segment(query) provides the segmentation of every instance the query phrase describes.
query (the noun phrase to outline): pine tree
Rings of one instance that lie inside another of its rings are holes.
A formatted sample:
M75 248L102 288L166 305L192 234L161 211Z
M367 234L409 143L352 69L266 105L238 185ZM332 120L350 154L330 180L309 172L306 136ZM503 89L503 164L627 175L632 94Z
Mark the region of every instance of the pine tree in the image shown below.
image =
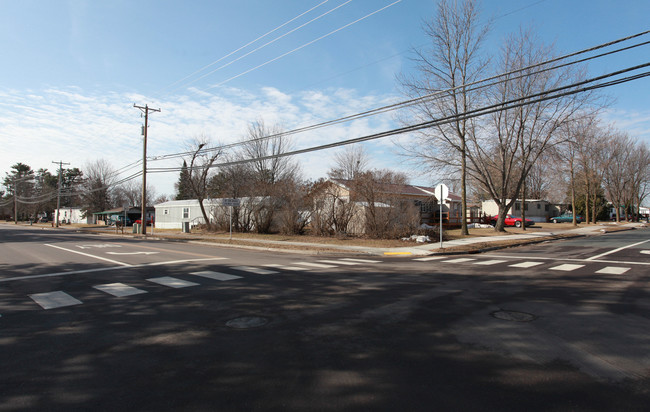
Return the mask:
M189 181L190 177L186 161L184 159L182 167L180 172L179 179L175 186L176 186L177 193L175 199L178 200L184 200L192 198L192 193L191 186Z

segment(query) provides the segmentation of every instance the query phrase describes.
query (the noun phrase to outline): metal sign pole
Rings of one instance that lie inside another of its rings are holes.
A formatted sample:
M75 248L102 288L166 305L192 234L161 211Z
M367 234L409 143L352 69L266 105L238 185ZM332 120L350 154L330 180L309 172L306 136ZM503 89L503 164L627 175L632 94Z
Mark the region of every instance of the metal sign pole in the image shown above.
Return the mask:
M439 213L440 217L440 224L439 228L440 236L440 249L444 248L443 247L443 218L442 205L443 201L442 200L443 188L444 187L440 186L440 192L439 203L440 209Z
M444 200L448 197L449 191L447 186L441 183L436 187L434 192L438 199L439 204L440 224L439 228L440 236L440 249L444 248L443 247L443 204Z
M232 240L232 216L233 206L231 206L229 207L230 217L230 240Z

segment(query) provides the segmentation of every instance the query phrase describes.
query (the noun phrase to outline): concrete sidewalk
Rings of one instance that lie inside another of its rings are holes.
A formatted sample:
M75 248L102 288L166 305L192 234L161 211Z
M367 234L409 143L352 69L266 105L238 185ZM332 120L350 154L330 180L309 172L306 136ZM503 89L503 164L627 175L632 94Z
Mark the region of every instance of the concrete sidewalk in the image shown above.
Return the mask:
M549 230L524 233L462 238L443 242L441 250L439 242L420 244L411 243L404 247L390 248L344 245L290 241L277 241L265 239L245 238L238 237L231 243L221 243L229 241L229 236L215 236L196 234L155 234L147 236L148 239L185 241L216 245L223 247L242 248L247 249L284 251L294 253L316 254L321 253L353 253L373 255L418 255L423 256L437 254L443 254L474 253L498 247L511 247L526 243L537 241L550 241L568 237L598 235L610 231L647 227L647 224L634 222L621 224L611 223L603 223L592 226L581 226L574 229L553 231ZM109 235L115 235L112 230L100 229L71 229ZM507 246L503 246L503 242L508 242ZM41 229L49 229L48 226Z
M443 249L440 249L440 243L415 244L403 247L393 248L383 248L359 246L337 245L332 244L282 241L264 240L249 238L237 238L236 240L261 245L259 246L252 246L237 244L227 244L219 243L220 246L245 248L264 250L279 250L284 246L303 247L307 249L307 253L312 253L320 249L330 251L334 250L339 251L375 255L418 255L423 256L435 254L458 253L467 253L467 246L485 244L485 247L473 249L472 252L478 252L484 249L489 249L504 241L510 242L519 240L522 244L537 240L541 241L554 240L567 237L597 235L605 233L610 229L623 230L647 226L642 223L627 223L625 224L603 224L595 226L584 226L572 229L557 231L549 231L491 236L471 237L447 241L443 241ZM207 237L203 239L190 239L190 241L208 243L210 239L221 240L228 240L228 237ZM518 242L513 242L509 247L516 246ZM289 252L298 252L290 248Z
M584 236L601 234L605 233L608 229L616 228L619 230L622 228L633 228L645 225L638 223L629 223L621 225L602 224L595 226L585 226L572 229L557 231L541 231L517 234L513 234L492 236L470 237L446 241L442 243L442 250L440 247L440 242L402 248L394 248L385 252L389 254L400 254L427 255L439 253L448 253L443 249L450 249L449 252L453 252L453 248L483 243L488 244L495 244L506 241L515 241L519 240L523 243L532 240L552 240L562 238L569 236Z

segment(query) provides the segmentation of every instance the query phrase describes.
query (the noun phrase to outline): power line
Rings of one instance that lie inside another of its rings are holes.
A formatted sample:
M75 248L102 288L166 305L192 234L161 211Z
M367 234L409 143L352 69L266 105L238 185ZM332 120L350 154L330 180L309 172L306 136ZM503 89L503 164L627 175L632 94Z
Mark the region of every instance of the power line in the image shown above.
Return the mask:
M180 83L209 68L227 58L253 44L278 30L321 6L330 0L325 0L313 7L291 19L273 29L251 41L211 63L201 68L181 79L172 83L161 90L161 92ZM206 76L205 75L185 84L186 86ZM175 87L172 91L176 89ZM211 72L207 74L213 73Z
M519 107L568 96L579 93L609 87L650 76L650 71L627 77L589 86L587 84L602 80L650 66L649 62L597 77L557 88L495 104L458 115L454 115L417 124L351 139L292 151L274 155L264 156L252 159L245 159L215 164L211 167L224 167L258 161L290 156L373 140L420 130L461 120L469 119ZM181 170L179 168L152 168L151 173L163 173Z
M203 149L202 153L230 148L257 141L301 133L332 125L351 121L429 101L456 90L470 88L466 91L473 91L498 84L507 80L497 80L514 74L526 72L531 69L543 67L536 72L522 74L514 79L538 74L599 58L650 44L650 41L644 42L570 62L555 66L549 65L563 60L601 49L639 37L649 34L649 30L575 52L567 54L538 63L465 84L443 90L436 91L422 96L354 114L323 122L279 133L239 142ZM159 156L151 160L164 160L186 156L195 152L189 151Z
M326 34L306 43L274 58L252 68L240 73L212 86L202 89L205 91L222 85L242 76L269 64L306 47L338 32L359 22L396 4L401 2L403 0L397 0L392 3L387 5L352 22L338 28Z
M240 56L217 68L201 76L186 84L187 85L204 78L242 59L283 38L300 29L325 16L350 3L353 0L347 0L347 1L333 8L326 12L303 24L285 33L262 45Z

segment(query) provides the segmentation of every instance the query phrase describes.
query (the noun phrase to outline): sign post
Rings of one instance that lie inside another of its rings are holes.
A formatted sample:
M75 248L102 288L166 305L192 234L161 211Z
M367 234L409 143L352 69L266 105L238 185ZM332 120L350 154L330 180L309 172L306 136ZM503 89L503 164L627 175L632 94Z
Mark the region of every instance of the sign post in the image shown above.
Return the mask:
M232 213L233 207L239 207L241 202L240 199L236 198L226 198L222 199L222 205L225 206L229 206L230 224L230 240L232 240Z
M440 221L439 225L440 239L440 249L444 248L443 247L443 220L442 205L445 199L448 197L449 191L448 187L444 184L440 183L442 184L437 185L435 189L435 195L438 199L439 205L439 211Z

